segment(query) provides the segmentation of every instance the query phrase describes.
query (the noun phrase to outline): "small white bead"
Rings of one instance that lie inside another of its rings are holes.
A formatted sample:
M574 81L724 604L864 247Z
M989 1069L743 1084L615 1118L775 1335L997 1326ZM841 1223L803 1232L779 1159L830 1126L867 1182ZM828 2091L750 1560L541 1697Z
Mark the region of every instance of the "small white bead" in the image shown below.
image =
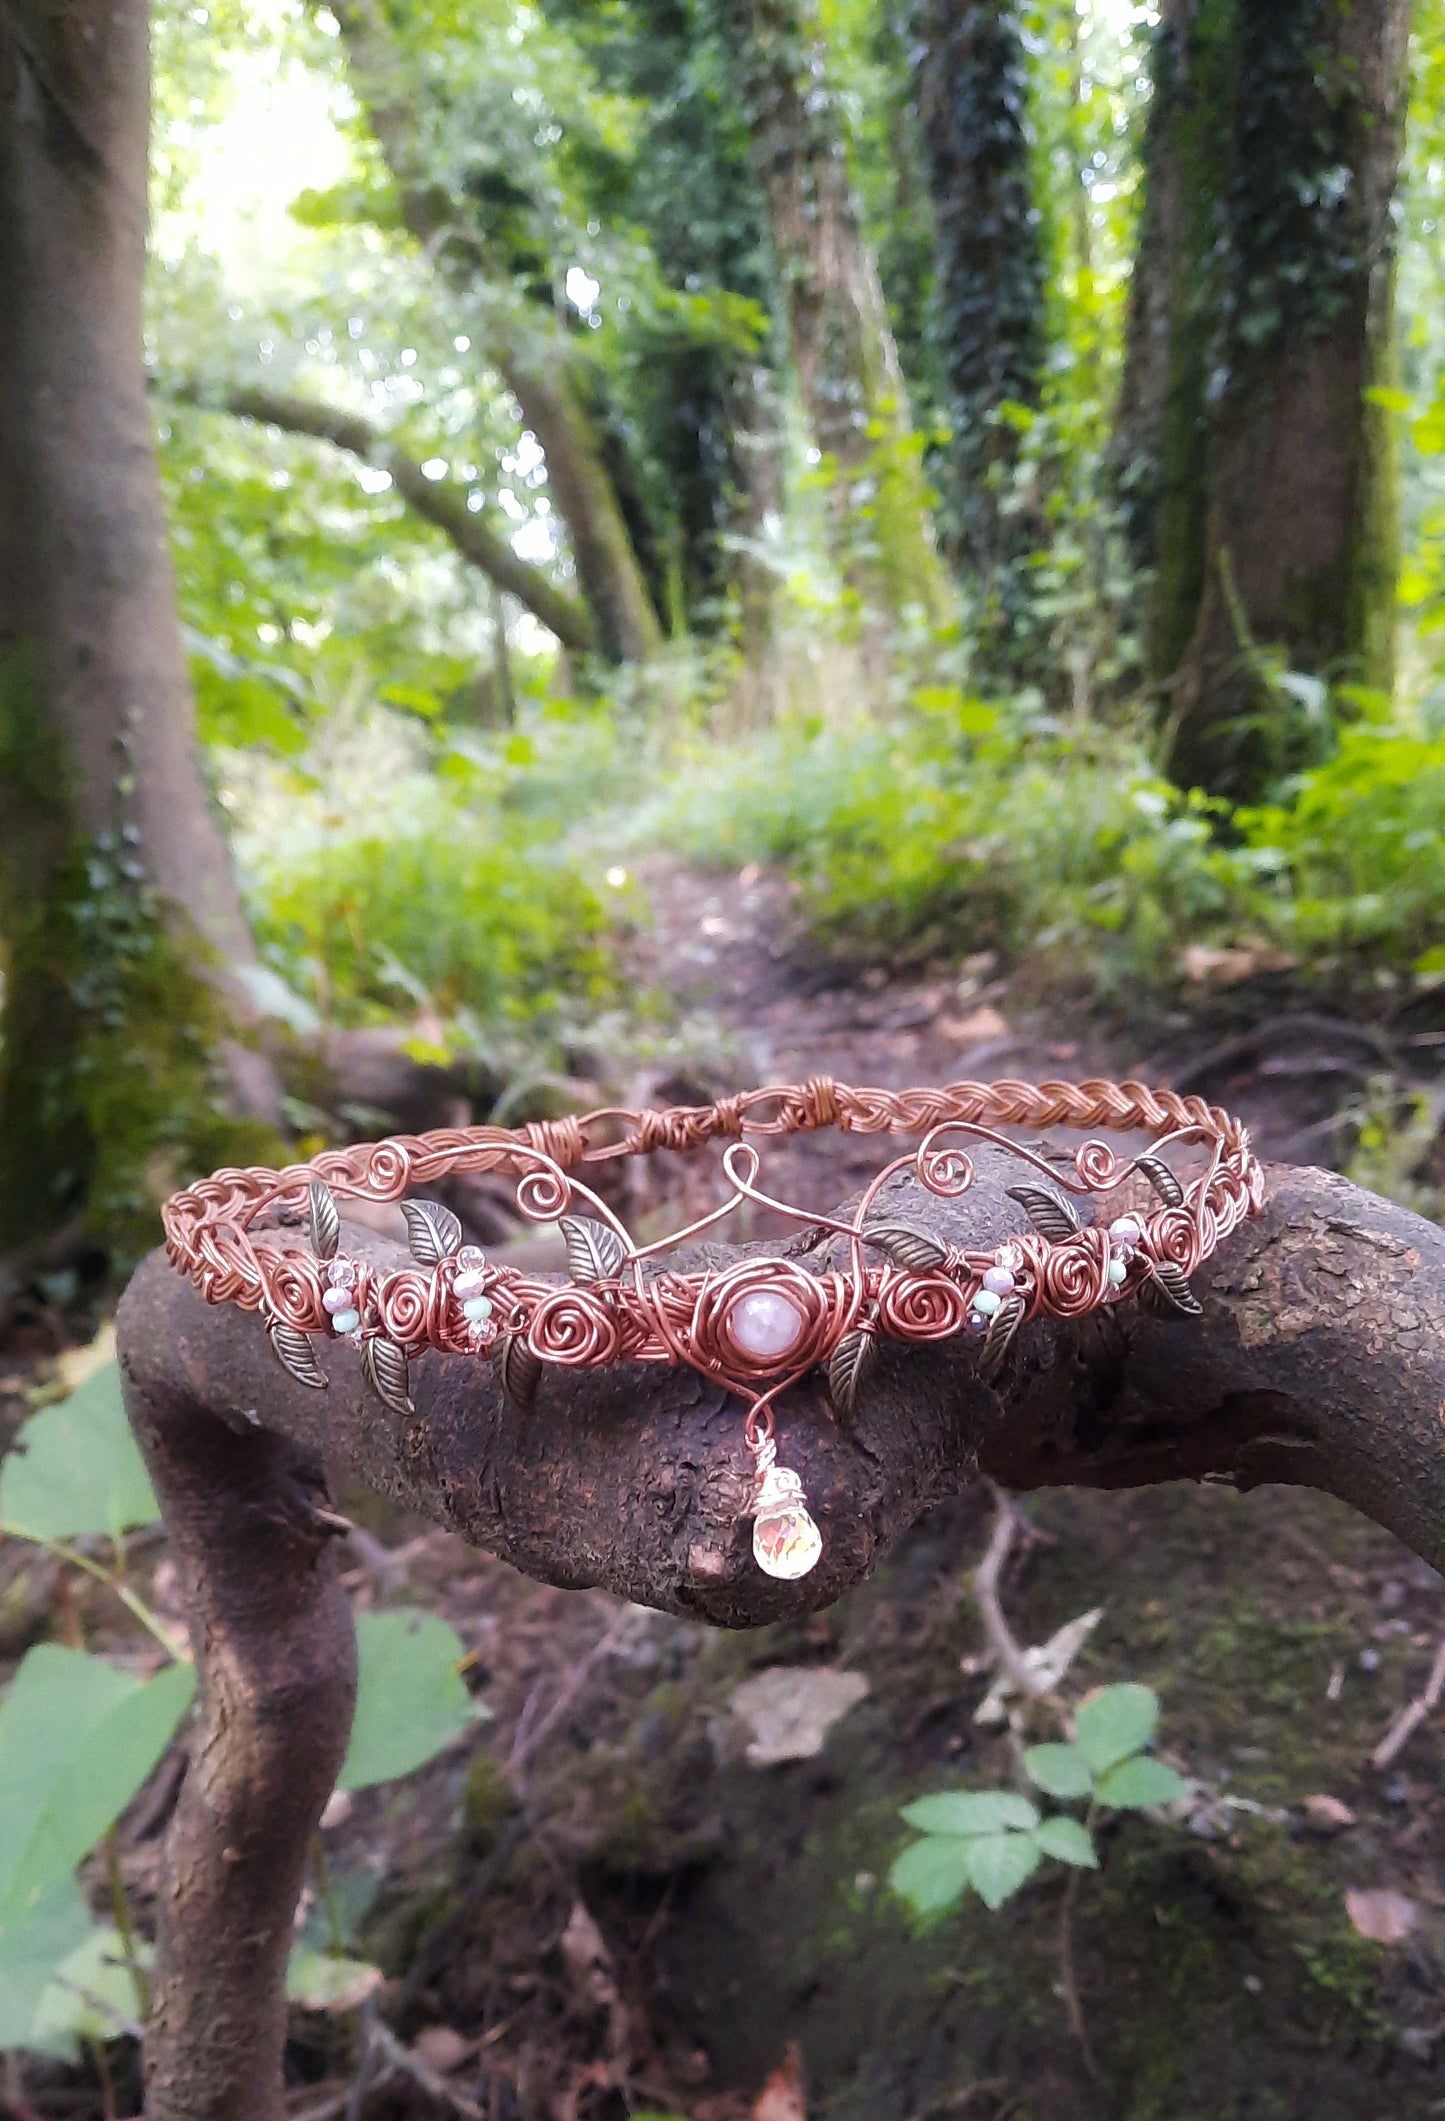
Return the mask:
M1123 1260L1114 1259L1109 1262L1107 1269L1107 1276L1110 1283L1115 1286L1121 1286L1127 1278L1128 1269L1127 1265Z

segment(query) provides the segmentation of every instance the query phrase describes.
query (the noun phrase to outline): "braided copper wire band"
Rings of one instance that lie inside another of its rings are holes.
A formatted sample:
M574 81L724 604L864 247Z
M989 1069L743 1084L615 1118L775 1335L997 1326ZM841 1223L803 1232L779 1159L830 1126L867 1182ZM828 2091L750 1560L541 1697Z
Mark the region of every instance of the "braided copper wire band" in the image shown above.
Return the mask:
M499 1264L486 1273L499 1328L544 1361L581 1368L623 1360L687 1363L743 1391L760 1413L782 1385L827 1360L855 1327L913 1343L944 1339L962 1330L1001 1251L1010 1255L1022 1317L1070 1318L1137 1292L1148 1280L1191 1273L1262 1200L1262 1177L1243 1124L1201 1100L1131 1082L958 1084L893 1092L815 1078L801 1086L768 1086L698 1107L635 1111L614 1108L510 1130L480 1125L334 1150L285 1170L224 1170L172 1197L163 1210L168 1256L211 1303L232 1302L306 1334L329 1331L326 1262L308 1250L251 1233L263 1213L302 1209L315 1182L344 1198L387 1203L449 1175L512 1170L522 1213L538 1222L581 1211L613 1230L621 1264L596 1280L566 1283ZM954 1133L1008 1150L1036 1166L1053 1187L1090 1194L1115 1188L1139 1166L1094 1139L1081 1146L1068 1179L995 1130L1010 1127L1144 1131L1160 1142L1204 1143L1209 1168L1153 1212L1140 1215L1123 1277L1109 1231L1092 1224L1055 1239L1030 1230L987 1253L939 1245L926 1268L863 1257L878 1250L865 1225L884 1182L910 1165L930 1193L956 1198L973 1178L967 1153L938 1139ZM831 1125L853 1132L921 1134L920 1147L879 1173L849 1224L774 1200L754 1186L759 1159L751 1143ZM721 1140L732 1197L718 1210L659 1244L637 1249L603 1202L572 1173L620 1158L664 1149L686 1153ZM454 1287L455 1257L380 1274L358 1261L352 1269L360 1338L385 1338L408 1356L428 1346L459 1355L476 1349ZM840 1233L852 1247L848 1268L815 1275L782 1258L753 1259L723 1272L644 1272L644 1263L735 1211L746 1198L774 1208L800 1225ZM777 1359L762 1359L737 1339L737 1305L760 1290L783 1296L802 1322L796 1340Z

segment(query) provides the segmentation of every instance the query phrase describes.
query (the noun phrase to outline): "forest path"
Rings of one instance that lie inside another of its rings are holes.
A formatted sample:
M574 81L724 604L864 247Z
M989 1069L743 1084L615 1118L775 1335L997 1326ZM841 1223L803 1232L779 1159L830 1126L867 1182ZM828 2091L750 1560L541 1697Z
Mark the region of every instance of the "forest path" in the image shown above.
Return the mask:
M1130 1078L1203 1095L1242 1114L1263 1157L1282 1162L1328 1161L1339 1111L1372 1075L1400 1062L1387 1040L1368 1025L1302 1008L1275 983L1213 990L1202 984L1186 1008L1159 1001L1108 1016L1086 995L1041 991L1022 977L1001 976L994 953L984 951L954 967L856 967L829 957L806 935L788 882L753 865L738 872L701 872L664 856L638 867L653 913L635 948L639 980L665 993L682 1013L710 1015L727 1045L727 1089L827 1075L844 1082L893 1089L961 1080ZM847 1191L877 1165L876 1145L835 1134L815 1138L803 1151L807 1167L837 1171ZM643 1086L654 1096L689 1090L663 1080Z

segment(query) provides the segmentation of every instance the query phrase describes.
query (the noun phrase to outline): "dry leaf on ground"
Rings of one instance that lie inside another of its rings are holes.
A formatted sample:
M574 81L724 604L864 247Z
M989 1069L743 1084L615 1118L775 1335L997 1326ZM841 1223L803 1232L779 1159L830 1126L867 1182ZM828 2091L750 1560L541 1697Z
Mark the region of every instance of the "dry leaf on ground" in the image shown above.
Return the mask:
M1381 1945L1393 1945L1402 1942L1414 1928L1418 1915L1417 1903L1393 1889L1351 1889L1345 1895L1347 1912L1356 1932Z
M800 2052L796 2044L790 2043L783 2062L768 2078L753 2107L751 2121L807 2121L806 2101L802 2075Z
M825 1667L776 1666L763 1671L736 1687L730 1698L730 1708L751 1734L745 1755L749 1764L759 1768L818 1755L832 1726L869 1693L868 1682L862 1674Z

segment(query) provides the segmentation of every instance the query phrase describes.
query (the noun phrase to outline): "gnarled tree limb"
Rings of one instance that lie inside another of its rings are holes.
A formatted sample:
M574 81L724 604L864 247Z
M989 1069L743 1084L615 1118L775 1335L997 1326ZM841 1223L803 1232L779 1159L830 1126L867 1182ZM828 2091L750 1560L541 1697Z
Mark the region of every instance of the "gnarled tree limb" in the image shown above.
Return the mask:
M245 386L210 389L194 383L170 383L166 393L177 402L259 421L290 433L322 440L387 474L413 511L442 532L462 559L513 595L570 650L584 654L597 648L596 631L587 607L553 583L543 570L522 559L466 505L465 497L449 484L433 480L383 432L358 415L294 394Z
M244 1967L226 1937L231 1893L256 1937L285 1931L309 1837L340 1756L349 1670L336 1576L306 1502L321 1463L430 1515L543 1581L592 1586L726 1626L751 1626L829 1603L869 1573L884 1547L925 1509L983 1471L1013 1489L1062 1484L1122 1487L1182 1478L1314 1486L1354 1504L1436 1566L1445 1561L1445 1231L1322 1171L1274 1169L1265 1211L1195 1277L1204 1319L1163 1321L1132 1304L1073 1323L1028 1326L994 1387L979 1381L973 1343L884 1348L848 1422L836 1422L816 1381L788 1394L778 1413L780 1457L801 1472L826 1543L819 1569L796 1585L765 1578L752 1562L744 1510L751 1484L738 1403L690 1371L652 1366L546 1374L534 1412L519 1416L501 1396L491 1366L426 1354L413 1365L413 1417L391 1416L363 1386L356 1352L336 1343L319 1350L332 1387L310 1392L279 1369L257 1317L207 1306L156 1254L135 1276L117 1322L127 1394L189 1585L204 1705L196 1762L170 1847L158 2014L149 2044L150 2121L279 2121L280 1957L258 1951ZM981 1162L976 1186L959 1202L919 1194L905 1203L909 1219L976 1246L998 1242L1018 1224L1004 1171ZM269 1821L263 1841L244 1838L236 1818ZM227 2003L222 2013L211 1968L224 1960ZM347 1246L377 1251L380 1240L356 1231Z

